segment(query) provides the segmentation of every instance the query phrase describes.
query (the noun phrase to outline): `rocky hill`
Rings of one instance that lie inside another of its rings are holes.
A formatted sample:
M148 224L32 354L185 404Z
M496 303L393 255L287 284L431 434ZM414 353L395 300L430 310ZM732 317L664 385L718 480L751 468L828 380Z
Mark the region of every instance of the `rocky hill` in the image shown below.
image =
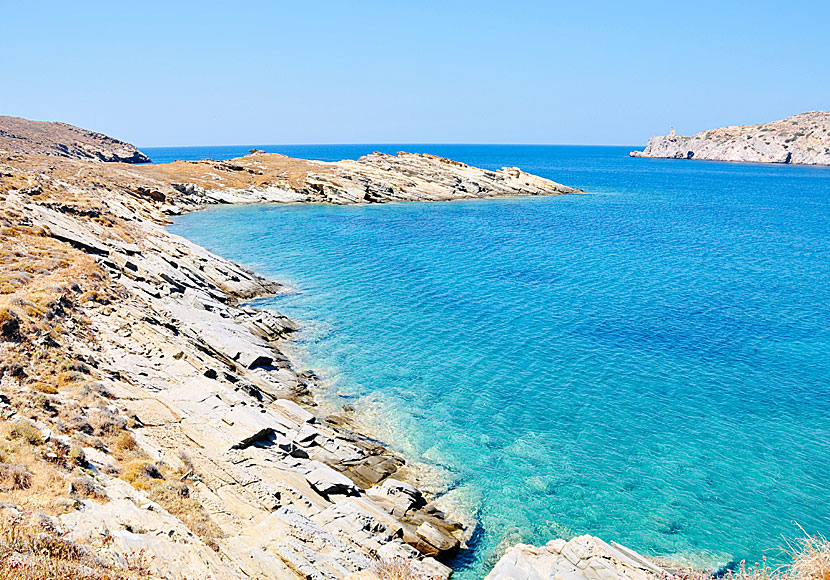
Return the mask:
M132 145L95 132L85 130L65 123L33 121L17 117L0 116L0 150L5 150L11 153L35 153L77 159L86 159L110 162L139 163L150 162L149 158Z
M830 165L830 112L818 111L800 114L778 121L757 125L723 127L702 132L690 137L675 135L673 129L669 135L651 137L644 151L634 151L629 155L637 157L664 158L748 162L820 165Z

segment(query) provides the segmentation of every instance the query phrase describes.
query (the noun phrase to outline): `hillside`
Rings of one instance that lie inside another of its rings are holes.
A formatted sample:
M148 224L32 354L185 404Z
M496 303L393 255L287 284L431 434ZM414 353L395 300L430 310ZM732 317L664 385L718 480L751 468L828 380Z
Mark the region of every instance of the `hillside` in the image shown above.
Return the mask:
M111 162L138 163L146 163L151 160L132 145L102 134L82 129L65 123L33 121L17 117L0 116L0 151L4 150L13 154L28 153L42 154L75 159L84 159Z

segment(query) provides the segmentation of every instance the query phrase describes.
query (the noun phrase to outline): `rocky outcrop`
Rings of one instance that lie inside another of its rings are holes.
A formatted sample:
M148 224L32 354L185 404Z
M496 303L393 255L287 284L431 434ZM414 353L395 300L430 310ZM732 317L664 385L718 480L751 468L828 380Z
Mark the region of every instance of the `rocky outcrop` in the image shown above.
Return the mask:
M584 535L567 541L560 539L554 540L542 547L537 547L520 544L509 549L486 578L486 580L655 580L670 577L668 573L635 552L617 544L609 544L595 537Z
M355 160L328 162L303 160L256 151L248 155L224 162L206 161L176 162L165 165L135 168L136 179L154 180L167 202L163 210L173 214L207 204L265 202L304 202L346 204L360 204L405 201L440 201L515 196L554 195L581 192L576 189L524 172L517 168L503 168L497 171L486 170L432 155L400 152L396 155L374 153Z
M655 136L650 139L644 151L634 151L629 154L633 157L666 158L723 161L823 165L830 165L830 112L819 111L800 114L779 121L758 125L725 127L702 132L690 137L675 135L673 129L668 136Z
M33 121L17 117L0 116L0 150L5 150L15 154L24 153L32 153L50 155L75 159L84 159L111 162L136 163L147 163L151 160L134 146L102 134L82 129L65 123Z

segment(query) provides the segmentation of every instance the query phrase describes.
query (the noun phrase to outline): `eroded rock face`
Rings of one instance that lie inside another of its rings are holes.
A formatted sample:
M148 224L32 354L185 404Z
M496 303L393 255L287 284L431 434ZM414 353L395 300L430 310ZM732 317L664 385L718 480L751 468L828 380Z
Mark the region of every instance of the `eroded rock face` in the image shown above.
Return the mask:
M560 539L554 540L542 547L537 547L520 544L509 549L486 578L488 580L653 580L670 577L666 572L635 552L617 544L609 544L595 537L584 535L567 541Z
M146 163L151 160L132 145L102 134L82 129L65 123L33 121L17 117L0 116L0 149L16 154L25 153L32 153L50 155L75 159L82 159L112 162L137 163Z
M830 112L819 111L800 114L782 120L760 125L725 127L702 132L690 137L672 134L652 137L644 151L634 151L629 155L636 157L774 163L820 165L830 165Z

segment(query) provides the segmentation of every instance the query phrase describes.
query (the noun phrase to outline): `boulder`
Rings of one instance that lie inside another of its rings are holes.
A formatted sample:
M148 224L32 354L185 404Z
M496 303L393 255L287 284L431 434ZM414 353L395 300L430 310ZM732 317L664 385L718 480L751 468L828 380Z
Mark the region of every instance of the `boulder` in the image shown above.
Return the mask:
M561 539L554 540L542 547L519 544L509 549L484 580L656 580L667 576L665 571L634 551L619 545L611 545L593 536L583 535L566 542Z
M372 498L381 502L395 517L402 517L408 512L422 507L427 504L422 494L413 486L407 483L399 481L390 477L382 483L374 486L367 491L367 495Z
M307 467L309 470L305 475L307 480L314 490L327 498L332 495L340 494L343 495L358 495L359 491L353 482L347 477L326 465L316 461L310 461Z

